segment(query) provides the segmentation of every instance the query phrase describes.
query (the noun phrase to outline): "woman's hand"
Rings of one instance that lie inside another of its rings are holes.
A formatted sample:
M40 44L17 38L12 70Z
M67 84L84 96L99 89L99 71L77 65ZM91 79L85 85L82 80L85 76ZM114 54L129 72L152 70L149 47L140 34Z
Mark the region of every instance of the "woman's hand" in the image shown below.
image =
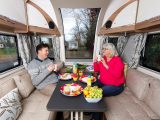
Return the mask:
M106 69L109 69L109 67L106 63L104 59L105 58L101 58L101 61L103 65Z

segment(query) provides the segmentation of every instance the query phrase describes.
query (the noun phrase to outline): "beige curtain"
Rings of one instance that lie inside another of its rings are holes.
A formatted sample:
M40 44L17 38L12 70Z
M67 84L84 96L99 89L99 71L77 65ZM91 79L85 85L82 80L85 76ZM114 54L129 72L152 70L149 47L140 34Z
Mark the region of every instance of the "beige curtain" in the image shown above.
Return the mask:
M22 34L17 34L18 43L19 53L23 63L24 67L26 68L28 63L31 61L31 43L30 36L29 36Z

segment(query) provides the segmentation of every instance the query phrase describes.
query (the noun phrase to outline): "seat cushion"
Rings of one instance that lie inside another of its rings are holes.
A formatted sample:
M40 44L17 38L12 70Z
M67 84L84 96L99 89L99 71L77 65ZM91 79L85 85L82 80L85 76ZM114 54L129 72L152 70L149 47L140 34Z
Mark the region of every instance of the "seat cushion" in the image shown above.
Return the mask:
M117 96L110 97L106 97L105 100L106 103L108 108L107 112L105 112L105 113L107 120L151 120L151 117L150 119L149 115L155 118L158 118L158 116L152 112L149 108L148 113L146 112L147 110L145 110L138 104L139 103L134 101L138 101L141 102L143 101L139 101L128 89L124 89L126 90L121 94ZM146 106L145 103L144 105Z
M46 107L49 99L51 97L47 96L46 96L42 94L37 90L35 90L30 96L22 101L22 105L23 111L21 115L18 120L54 120L56 116L56 112L53 112L47 111Z
M145 99L145 102L156 114L160 116L160 80L156 79L154 79L150 84L149 91Z
M5 82L2 83L0 83L0 99L2 97L11 91L12 90L17 87L16 86L14 80L11 78L10 79L6 79L4 80ZM7 81L7 82L6 82Z
M28 97L33 90L34 90L34 85L33 87L32 82L30 76L27 71L25 72L24 72L18 75L13 77L17 86L22 97L24 98Z
M154 79L154 78L141 72L134 69L129 69L127 75L126 80L126 84L128 87L138 99L143 100L147 93L149 88L149 84L152 79Z

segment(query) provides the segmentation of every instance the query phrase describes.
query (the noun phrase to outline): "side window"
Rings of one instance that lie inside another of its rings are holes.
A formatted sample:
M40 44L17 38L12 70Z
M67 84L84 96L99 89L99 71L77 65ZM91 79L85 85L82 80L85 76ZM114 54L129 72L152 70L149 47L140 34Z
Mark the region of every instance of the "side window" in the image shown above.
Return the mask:
M20 61L18 52L17 37L12 35L4 35L0 34L0 73L10 69L16 67L20 65Z
M147 38L144 50L143 50L140 61L140 65L156 71L160 72L160 33L156 34L151 34L147 36Z
M108 43L112 43L116 46L115 47L117 46L118 38L119 37L109 37L108 39Z
M41 42L45 43L49 45L49 55L48 56L52 58L54 57L54 53L52 41L52 38L45 37L41 37Z

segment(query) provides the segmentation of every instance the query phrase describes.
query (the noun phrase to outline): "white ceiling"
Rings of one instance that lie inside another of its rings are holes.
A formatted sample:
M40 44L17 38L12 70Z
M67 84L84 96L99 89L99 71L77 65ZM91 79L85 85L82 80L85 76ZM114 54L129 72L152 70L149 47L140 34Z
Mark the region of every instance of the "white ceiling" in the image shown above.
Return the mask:
M103 19L104 16L107 8L111 0L51 0L51 2L55 11L55 12L57 19L58 23L58 27L62 35L63 33L63 26L61 18L61 14L60 13L59 8L101 8L100 15L99 13L99 18L97 26L97 33L98 33L102 25Z

